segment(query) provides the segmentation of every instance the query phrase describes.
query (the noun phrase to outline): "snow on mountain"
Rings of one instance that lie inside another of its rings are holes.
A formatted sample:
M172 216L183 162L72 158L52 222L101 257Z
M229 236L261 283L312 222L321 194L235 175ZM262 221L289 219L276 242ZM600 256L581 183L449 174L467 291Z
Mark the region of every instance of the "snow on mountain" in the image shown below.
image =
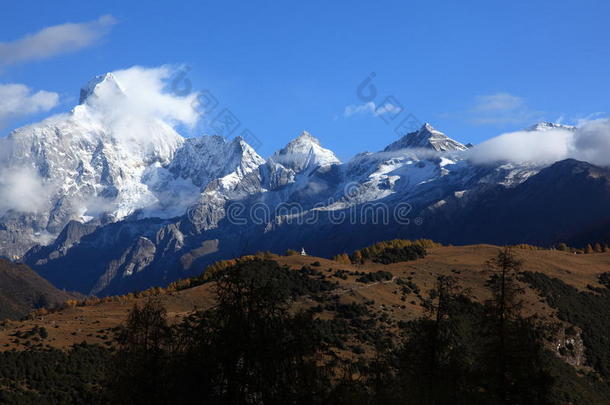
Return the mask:
M70 203L73 209L81 212L65 213L83 216L97 212L96 205L101 205L119 220L154 200L154 196L141 181L146 168L153 165L168 165L175 152L185 141L169 124L159 120L148 122L145 128L149 141L142 145L135 140L116 137L112 130L99 120L88 105L79 105L69 113L48 119L39 124L31 125L14 131L6 138L0 139L5 156L0 165L7 172L16 167L32 167L43 182L53 188L50 205L56 207L57 202Z
M577 127L560 124L548 122L541 122L526 128L528 129L525 130L534 132L541 131L546 131L560 129L568 130L572 131L576 129L576 128Z
M293 140L284 148L272 155L270 159L271 162L278 163L289 169L297 173L301 172L309 168L323 166L341 163L333 152L322 147L319 140L305 130L299 137Z
M328 159L318 159L316 164L310 165L305 157L311 148L312 138L309 134L305 134L293 141L285 148L274 154L260 170L262 186L258 196L254 200L265 205L273 213L285 204L299 204L300 213L287 213L291 217L306 217L314 211L326 212L342 210L364 204L393 200L405 202L417 199L422 201L430 199L435 201L437 195L462 187L474 176L471 166L459 152L463 150L458 143L443 135L442 141L447 145L454 145L454 149L442 152L437 151L434 146L440 147L440 133L427 124L418 133L427 133L435 142L426 144L422 141L409 148L398 147L395 151L392 146L378 153L361 153L345 163L339 163L335 156L327 151L320 154ZM272 219L271 230L286 219L280 212L279 216ZM314 138L313 144L319 146L319 142ZM290 168L295 168L301 172L295 172ZM423 198L418 195L422 193L426 194Z
M97 76L81 89L80 94L79 104L93 104L101 99L107 99L110 97L121 96L125 96L125 91L112 73L105 73L107 74Z
M428 233L442 236L463 207L482 205L486 199L518 188L545 168L544 164L503 161L492 156L479 162L472 160L473 151L427 124L375 153L362 153L344 163L307 131L265 160L241 138L227 140L218 136L183 137L174 129L176 125L193 123L191 96L179 97L162 93L162 81L167 71L146 72L139 68L97 76L80 91L80 103L71 111L16 130L0 141L0 256L21 257L60 287L77 289L85 293L115 293L165 283L218 259L232 257L256 249L285 248L308 241L330 252L330 243L316 241L342 239L344 248L397 235L420 237L417 227L406 228L402 222L376 223L357 222L376 204L390 210L407 206L410 217L424 218ZM538 132L575 129L551 123L540 123L527 130ZM525 135L543 143L555 132ZM315 222L302 221L303 227L293 226L291 220L307 218L314 212ZM350 221L337 223L332 216L349 211ZM233 203L239 203L242 215L237 222L231 209ZM74 278L72 272L81 271L84 265L90 270ZM151 89L144 91L134 84L139 80ZM83 258L94 258L93 263L83 263ZM254 220L253 207L260 216Z
M466 146L448 137L443 133L437 130L427 123L425 123L418 131L407 134L404 137L385 148L386 152L404 149L415 149L419 148L424 149L430 149L437 152L460 151L467 150Z
M202 136L202 137L186 139L183 147L179 149L167 169L176 176L185 179L190 179L197 187L204 188L208 183L217 178L222 177L234 171L236 177L241 177L252 171L265 162L240 136L229 142L219 136Z
M144 105L150 97L165 103L168 96L134 92L132 81L134 72L120 73L97 76L81 90L80 104L71 111L13 131L7 138L0 138L0 192L4 202L0 204L0 255L18 257L35 244L49 244L68 226L76 230L68 242L62 242L60 255L66 254L84 236L107 224L157 218L167 221L168 226L154 222L127 228L137 236L138 229L145 229L146 244L140 237L138 246L127 246L147 258L137 265L145 267L153 262L152 252L175 252L185 246L188 234L197 235L221 228L231 201L243 201L248 204L264 203L272 215L265 229L270 230L282 223L282 215L272 211L286 202L301 204L302 215L317 210L329 212L372 202L382 201L393 204L408 202L422 209L479 185L491 184L512 187L535 175L541 168L528 165L495 165L479 166L470 162L463 153L468 148L427 124L376 153L362 153L344 164L307 131L265 160L240 137L229 141L219 136L183 137L174 129L176 122L187 122L191 117L184 107L189 105L190 99L170 99L170 111L177 111L174 115L162 113L159 106ZM118 270L107 268L103 271L107 278L99 289L113 282ZM541 123L534 129L555 128L555 124Z
M177 141L166 152L161 141L153 141L155 153L150 154L136 148L138 162L109 152L131 142L128 137L109 137L95 144L103 152L86 154L80 150L92 174L86 183L108 203L95 213L88 209L78 222L71 222L54 244L31 249L24 259L48 278L85 293L107 294L134 290L134 285L143 286L163 284L218 259L231 257L256 249L282 248L318 238L317 229L333 229L332 234L341 235L354 229L368 229L366 223L350 222L359 215L371 215L371 207L405 208L414 219L418 214L432 220L446 206L456 209L490 188L512 189L538 173L541 167L524 164L473 164L463 152L467 148L426 124L419 131L409 134L378 153L362 153L343 164L311 134L305 132L275 153L266 161L240 138L229 141L217 136L204 136L196 138L166 137ZM82 266L82 258L92 254L98 258L90 279L71 280L69 274ZM337 223L330 217L349 211L350 221ZM416 228L404 229L393 224L387 232L417 232ZM380 227L378 236L362 232L361 239L386 237ZM101 139L97 132L79 131L97 141ZM290 225L299 220L305 225L303 231ZM53 145L51 155L63 150L60 145ZM79 185L83 182L67 176L68 181ZM130 183L139 189L118 187ZM114 223L102 222L110 214ZM87 243L78 243L87 234ZM119 201L123 211L114 208ZM91 145L92 141L83 141L82 145ZM86 102L78 108L89 108ZM105 134L102 124L98 132ZM91 222L83 225L86 216Z
M234 174L233 182L264 162L241 138L230 142L218 137L206 137L186 140L173 129L173 122L145 115L140 112L121 114L120 109L111 109L118 96L121 106L130 107L130 94L112 73L95 78L81 90L81 103L71 111L16 130L4 138L0 138L0 191L4 201L0 205L0 255L19 256L35 243L45 243L53 239L71 219L83 222L102 217L107 221L117 221L135 213L142 215L169 217L183 214L188 206L199 199L199 195L211 180ZM30 195L40 200L35 206L19 202ZM13 184L18 175L28 177L20 184Z

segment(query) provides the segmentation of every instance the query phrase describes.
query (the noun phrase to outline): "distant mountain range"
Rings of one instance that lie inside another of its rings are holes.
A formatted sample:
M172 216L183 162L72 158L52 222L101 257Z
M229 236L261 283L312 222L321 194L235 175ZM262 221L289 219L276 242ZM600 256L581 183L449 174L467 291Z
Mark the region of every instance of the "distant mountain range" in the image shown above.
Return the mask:
M96 78L81 91L80 104L68 113L13 131L8 137L0 139L0 192L10 193L21 186L36 189L35 197L0 209L0 255L25 262L57 286L87 294L110 295L161 284L202 271L212 261L262 250L280 251L304 248L313 254L326 256L354 249L383 239L428 237L446 243L530 243L549 245L561 241L577 243L607 238L610 219L609 170L570 159L553 164L513 163L474 164L469 158L469 148L426 124L376 153L362 153L343 163L307 131L265 160L240 137L229 141L219 136L183 137L159 117L127 135L117 134L97 102L108 93L129 97L112 73ZM575 128L542 122L529 129L535 137L537 132L560 128L571 132ZM22 179L17 184L7 184L7 177Z

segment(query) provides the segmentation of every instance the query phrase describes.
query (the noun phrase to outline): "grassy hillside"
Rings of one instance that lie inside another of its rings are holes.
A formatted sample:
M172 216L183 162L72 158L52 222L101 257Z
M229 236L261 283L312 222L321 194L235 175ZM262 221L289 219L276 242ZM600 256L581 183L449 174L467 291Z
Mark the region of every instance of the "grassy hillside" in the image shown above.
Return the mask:
M474 299L481 302L490 297L485 284L489 275L485 268L485 262L499 251L500 247L489 245L462 246L429 248L427 257L413 261L386 265L369 261L362 265L339 263L335 261L317 257L296 255L286 256L273 255L272 259L295 270L306 266L321 272L324 277L337 283L339 287L332 294L332 299L340 303L356 303L365 305L374 313L386 316L394 322L412 319L424 314L423 300L427 292L434 287L437 276L455 276L464 288L470 289ZM50 333L44 343L54 347L63 348L81 342L104 344L107 340L99 338L108 334L99 331L114 328L124 321L128 312L134 303L143 303L149 295L155 294L154 288L145 294L133 294L101 300L89 299L86 306L71 306L61 311L40 316L21 322L12 322L0 330L0 346L15 348L25 348L22 344L14 345L11 335L18 331L25 332L35 327L45 327ZM602 287L597 277L610 269L610 253L579 255L558 251L517 249L516 253L524 262L524 271L539 272L553 278L557 278L578 290L586 291L588 285ZM167 307L169 318L178 321L195 309L205 309L213 306L213 282L178 291L161 290L160 300ZM534 289L526 287L524 311L528 314L538 314L556 318L555 310ZM388 272L393 276L389 279L373 280L362 275L376 275L380 272ZM317 303L305 298L295 303L296 307L313 306ZM412 287L404 288L406 282L412 283ZM333 316L323 311L320 316Z
M304 329L314 330L324 349L319 360L341 374L334 374L333 381L345 377L345 372L367 375L363 398L375 390L371 378L378 356L385 351L402 354L402 340L416 329L416 336L426 336L440 304L438 293L440 280L454 279L456 290L463 291L465 302L457 302L456 330L471 331L465 341L451 344L477 350L489 343L478 323L486 317L486 305L493 296L489 284L493 272L487 263L502 249L488 244L456 247L428 247L425 255L395 248L373 257L357 257L355 265L343 256L334 260L298 255L262 255L262 263L278 263L261 267L260 277L272 277L275 291L285 291L291 313L311 314L314 323ZM513 250L523 264L518 282L520 311L527 324L545 324L544 333L540 332L540 341L544 348L544 369L549 368L553 377L552 403L608 403L610 399L606 356L610 351L604 336L607 320L608 271L610 267L610 253L577 254L552 250L540 250L525 246ZM48 313L41 311L22 321L5 322L0 328L0 348L5 350L52 349L66 350L79 343L79 354L91 344L109 349L108 355L121 346L120 332L135 306L145 307L151 298L162 308L169 325L192 325L194 310L215 313L219 282L224 282L224 274L247 265L253 258L244 258L211 267L207 276L175 283L170 286L124 296L68 302L62 310ZM535 346L527 347L533 336L529 330L516 328L515 348L537 354ZM409 365L424 360L407 356ZM397 366L393 363L385 363L384 372ZM476 379L476 367L465 373ZM386 378L424 378L420 376L394 376ZM92 366L92 375L97 376L100 372ZM404 395L425 395L421 391ZM74 356L74 349L70 349L68 356ZM162 367L179 367L172 363ZM484 356L473 352L468 356ZM417 339L407 342L415 345ZM231 337L242 335L236 332Z
M0 258L0 320L8 318L15 319L20 319L26 315L32 310L37 308L50 307L62 303L67 300L78 298L79 296L59 290L28 267L20 264L15 264L7 260Z

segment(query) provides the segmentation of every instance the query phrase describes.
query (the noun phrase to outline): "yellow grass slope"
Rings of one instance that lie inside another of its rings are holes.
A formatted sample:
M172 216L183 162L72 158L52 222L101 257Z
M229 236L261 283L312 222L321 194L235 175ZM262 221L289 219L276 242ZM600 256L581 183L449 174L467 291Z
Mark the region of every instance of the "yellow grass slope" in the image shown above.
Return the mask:
M331 293L343 303L354 302L366 304L372 312L386 315L394 321L410 319L423 314L422 300L433 286L438 275L450 275L458 279L462 286L470 289L474 298L481 301L489 297L484 282L490 277L485 266L486 261L496 255L500 247L488 245L461 246L429 248L427 257L413 261L386 265L371 263L361 265L345 264L326 259L308 256L273 256L273 259L294 269L309 266L322 272L326 278L339 283L339 288ZM6 321L0 324L0 350L21 349L34 345L65 348L75 343L86 342L111 346L112 329L121 324L135 303L146 301L146 297L131 297L92 305L78 306L47 314L39 315L25 321ZM516 249L516 254L524 263L524 270L540 272L559 279L580 289L585 289L587 285L599 286L597 279L599 274L610 271L610 253L576 254L561 251ZM213 282L192 288L160 294L160 298L167 309L170 320L178 321L194 310L209 308L214 304ZM530 288L524 296L526 313L554 317L554 311ZM393 274L390 280L363 283L355 280L361 275L355 273L372 273L384 270ZM405 296L401 291L399 280L408 280L417 286L418 291ZM294 305L298 308L306 308L319 304L305 298ZM344 270L342 279L336 276L338 270ZM328 317L333 315L323 311L320 317ZM42 327L47 333L38 333Z

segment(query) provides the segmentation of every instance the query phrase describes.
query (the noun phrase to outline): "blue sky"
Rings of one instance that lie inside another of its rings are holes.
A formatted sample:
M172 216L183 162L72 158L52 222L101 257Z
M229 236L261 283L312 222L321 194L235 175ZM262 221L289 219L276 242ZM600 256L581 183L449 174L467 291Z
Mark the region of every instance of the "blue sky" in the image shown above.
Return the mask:
M56 101L44 96L26 113L5 119L0 134L6 134L9 129L70 108L78 102L78 89L94 75L138 65L152 67L168 64L189 67L188 76L194 90L208 89L219 102L218 110L227 108L262 141L259 151L265 157L306 129L345 159L359 151L378 151L399 137L394 128L410 114L420 122L428 122L459 141L476 143L500 133L520 129L540 120L574 123L582 119L608 115L610 51L610 3L602 1L527 1L505 2L475 1L379 1L375 2L337 1L284 2L208 1L112 1L94 2L72 1L50 2L23 0L4 4L0 16L0 85L24 84L32 94L41 90L59 94ZM16 58L10 45L45 28L69 23L88 23L94 34L86 43L71 44L72 52L49 51L45 58L30 54ZM377 96L372 100L357 97L358 85L373 72ZM385 109L387 96L396 109ZM3 103L0 99L0 124Z

